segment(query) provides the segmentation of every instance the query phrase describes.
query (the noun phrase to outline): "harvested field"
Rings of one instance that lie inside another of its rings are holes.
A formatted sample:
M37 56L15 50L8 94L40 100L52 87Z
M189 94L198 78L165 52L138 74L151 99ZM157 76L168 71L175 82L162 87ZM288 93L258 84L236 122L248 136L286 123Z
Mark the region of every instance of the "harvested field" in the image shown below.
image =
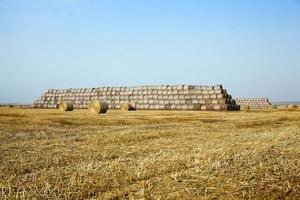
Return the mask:
M300 112L268 111L228 112L166 111L144 111L126 112L109 110L106 114L94 115L87 110L76 110L72 112L61 112L57 110L0 108L0 199L10 198L42 199L168 199L300 199Z

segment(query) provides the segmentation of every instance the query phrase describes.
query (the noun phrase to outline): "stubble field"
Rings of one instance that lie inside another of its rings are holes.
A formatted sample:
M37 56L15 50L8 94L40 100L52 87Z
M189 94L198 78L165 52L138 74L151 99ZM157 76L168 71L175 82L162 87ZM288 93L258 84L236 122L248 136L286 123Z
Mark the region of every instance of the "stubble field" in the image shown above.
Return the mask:
M265 111L261 112L214 112L180 111L139 111L125 112L109 110L108 114L100 115L94 115L85 110L79 110L64 113L56 110L0 108L0 199L145 199L300 199L300 112Z

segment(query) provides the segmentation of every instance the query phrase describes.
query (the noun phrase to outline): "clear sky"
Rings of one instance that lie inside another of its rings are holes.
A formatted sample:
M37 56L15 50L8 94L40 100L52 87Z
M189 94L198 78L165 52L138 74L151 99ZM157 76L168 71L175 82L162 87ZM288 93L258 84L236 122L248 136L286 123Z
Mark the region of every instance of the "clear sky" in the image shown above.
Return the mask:
M30 103L48 88L64 88L169 84L194 84L203 85L222 84L233 97L268 97L273 101L300 101L300 0L102 0L0 0L0 103Z

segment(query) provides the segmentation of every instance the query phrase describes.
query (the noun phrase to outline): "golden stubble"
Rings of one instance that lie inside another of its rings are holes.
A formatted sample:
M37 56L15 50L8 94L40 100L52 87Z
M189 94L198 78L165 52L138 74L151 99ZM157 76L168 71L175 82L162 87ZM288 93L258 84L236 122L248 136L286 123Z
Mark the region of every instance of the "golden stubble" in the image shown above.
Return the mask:
M171 111L140 111L124 112L110 109L106 114L95 115L86 110L76 110L72 112L61 112L57 110L0 108L0 199L155 199L285 199L300 199L300 112L267 111L229 112Z

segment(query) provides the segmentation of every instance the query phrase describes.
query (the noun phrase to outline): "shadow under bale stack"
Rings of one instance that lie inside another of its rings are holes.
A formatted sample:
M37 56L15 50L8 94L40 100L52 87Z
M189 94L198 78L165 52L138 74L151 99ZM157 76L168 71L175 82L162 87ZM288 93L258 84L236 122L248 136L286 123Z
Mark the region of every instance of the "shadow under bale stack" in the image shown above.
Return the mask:
M222 86L223 85L209 86L187 85L161 85L157 86L122 87L103 87L79 89L61 89L63 90L50 89L34 102L33 107L38 108L56 108L56 105L63 101L71 102L74 104L74 108L87 108L90 102L94 100L98 100L106 102L108 105L109 109L120 109L122 104L130 104L134 108L138 110L214 110L218 111L233 110L239 110L240 108L232 98Z

